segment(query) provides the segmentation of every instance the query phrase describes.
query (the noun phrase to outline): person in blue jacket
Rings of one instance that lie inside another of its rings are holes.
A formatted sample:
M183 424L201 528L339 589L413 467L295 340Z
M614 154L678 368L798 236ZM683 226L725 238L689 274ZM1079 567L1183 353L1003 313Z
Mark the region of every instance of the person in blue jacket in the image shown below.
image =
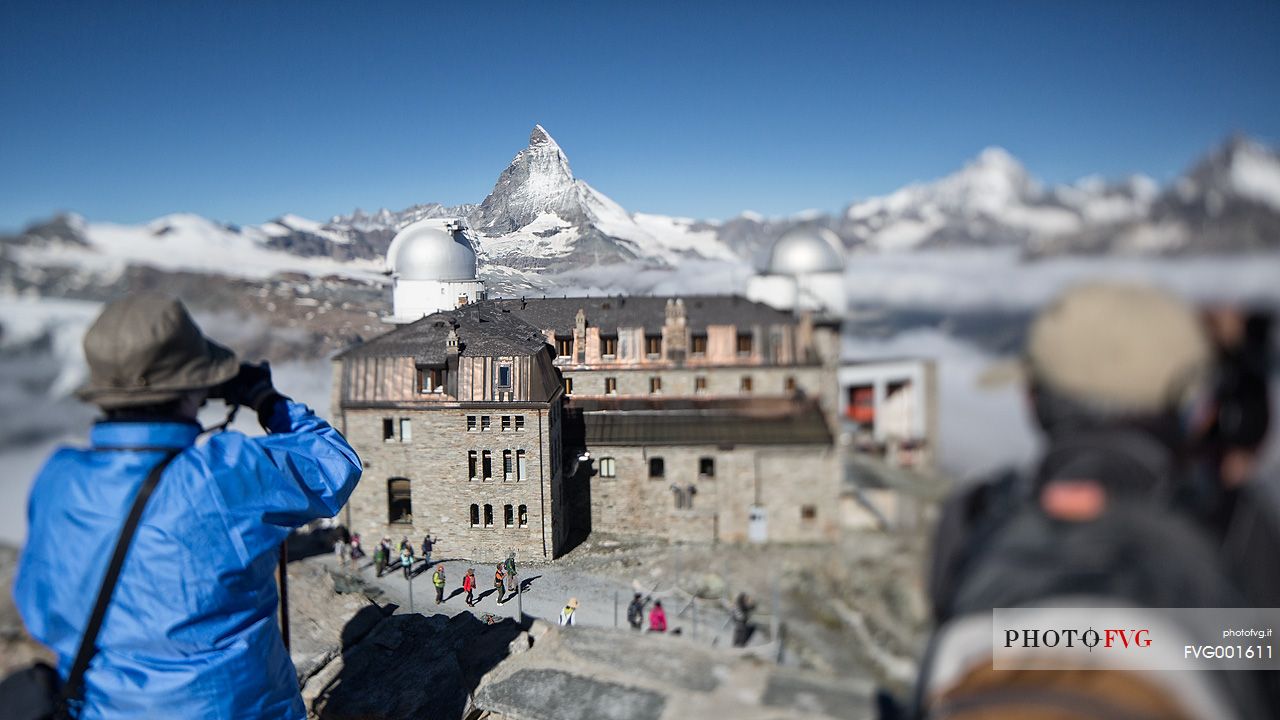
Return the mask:
M77 394L100 407L106 416L91 431L88 447L58 449L46 463L33 485L29 506L29 532L14 587L15 602L31 635L55 651L59 671L65 682L115 542L135 494L152 468L174 450L179 452L163 472L137 529L97 641L98 650L85 677L81 718L305 718L294 666L283 644L277 618L278 593L274 576L281 546L291 529L314 519L337 515L362 474L361 460L340 433L307 407L276 392L267 365L241 365L231 351L207 339L178 300L158 294L134 294L107 305L83 339L91 379ZM237 431L220 431L199 443L198 408L211 396L255 411L267 435L251 437ZM95 549L66 562L67 548Z

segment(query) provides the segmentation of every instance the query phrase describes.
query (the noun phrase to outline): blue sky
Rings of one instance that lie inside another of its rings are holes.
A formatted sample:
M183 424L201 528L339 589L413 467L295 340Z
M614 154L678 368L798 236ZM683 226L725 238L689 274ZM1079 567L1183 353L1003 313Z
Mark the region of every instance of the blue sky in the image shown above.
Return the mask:
M194 212L228 222L253 223L290 211L319 219L351 209L481 201L536 122L543 124L567 151L575 173L631 210L719 219L748 209L776 216L811 208L836 210L852 200L951 172L987 145L1003 145L1047 182L1144 172L1166 181L1231 132L1247 133L1275 146L1280 137L1280 3L949 2L941 3L444 3L272 2L74 3L55 1L2 3L0 19L0 227L11 229L59 210L75 210L94 220L137 222L170 212Z

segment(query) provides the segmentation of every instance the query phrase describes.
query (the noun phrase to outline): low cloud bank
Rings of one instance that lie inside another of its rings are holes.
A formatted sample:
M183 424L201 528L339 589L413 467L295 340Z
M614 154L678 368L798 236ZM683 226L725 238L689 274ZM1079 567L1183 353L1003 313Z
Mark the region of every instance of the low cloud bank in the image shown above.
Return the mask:
M1019 387L1012 385L991 388L980 386L979 379L999 358L983 352L975 346L936 330L916 330L885 340L846 338L843 344L843 354L846 359L862 359L916 357L932 359L936 362L938 389L938 457L941 470L957 478L974 478L1004 467L1022 465L1031 460L1038 446L1038 441L1024 397Z
M1011 309L1020 310L1040 307L1065 288L1088 281L1113 280L1139 282L1160 286L1194 302L1222 301L1280 305L1280 255L1274 254L1172 258L1106 257L1064 257L1025 262L1013 250L1001 249L851 255L845 277L849 300L854 304L957 310Z

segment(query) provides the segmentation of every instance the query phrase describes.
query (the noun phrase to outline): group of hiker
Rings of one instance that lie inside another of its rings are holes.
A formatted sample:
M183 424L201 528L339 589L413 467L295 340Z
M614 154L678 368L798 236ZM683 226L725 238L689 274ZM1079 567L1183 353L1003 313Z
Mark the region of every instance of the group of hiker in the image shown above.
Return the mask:
M628 624L633 630L660 633L668 632L667 616L661 600L652 599L652 605L647 614L647 629L645 609L651 599L639 592L635 592L628 606L626 616ZM750 618L756 606L746 593L738 593L730 609L730 620L733 624L733 647L745 647L755 630ZM678 629L672 632L679 633Z
M502 604L516 595L519 591L518 568L513 550L504 561L495 565L494 580L494 587L497 594L497 603ZM477 601L474 595L477 586L477 582L474 568L468 568L463 577L461 588L465 595L464 602L469 607L475 607ZM446 601L444 593L447 585L447 578L444 564L438 564L432 575L432 583L436 592L435 604L439 605Z
M341 565L346 566L353 562L357 562L366 555L362 549L360 533L352 533L344 526L338 526L338 536L334 543L335 557Z
M377 577L381 577L385 572L394 567L400 567L405 575L406 579L411 578L413 565L420 559L415 555L413 543L405 536L394 546L389 536L384 536L374 548L373 563ZM423 539L421 546L421 560L425 565L429 565L435 542L429 533ZM358 533L351 536L358 541L359 537ZM352 550L352 558L357 557Z
M399 563L407 581L412 579L414 565L417 561L412 544L406 536L394 547L389 537L384 537L375 548L373 562L377 576L381 577L390 564L389 559L398 553ZM504 561L495 564L493 586L497 594L497 602L501 605L519 592L518 567L513 550ZM435 603L440 604L446 602L445 592L448 582L444 564L437 564L432 573L431 580L436 592ZM468 607L475 607L477 600L474 594L478 585L474 568L468 568L462 579L461 586ZM428 533L421 545L422 561L426 567L430 565L435 541Z
M628 606L626 617L629 625L633 630L638 631L644 630L645 618L645 607L650 600L637 591ZM664 633L668 630L665 611L660 600L653 600L653 606L648 613L648 632Z

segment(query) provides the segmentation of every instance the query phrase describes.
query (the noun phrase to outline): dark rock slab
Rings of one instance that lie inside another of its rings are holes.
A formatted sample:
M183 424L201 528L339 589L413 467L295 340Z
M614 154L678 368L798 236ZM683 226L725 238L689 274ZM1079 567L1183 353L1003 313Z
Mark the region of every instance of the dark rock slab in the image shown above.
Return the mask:
M714 664L708 656L691 648L682 648L682 653L662 652L659 645L656 652L637 652L637 648L631 637L612 632L596 632L591 629L575 629L576 632L563 633L563 647L587 665L623 668L636 675L658 680L662 684L699 692L712 692L719 684L713 672ZM660 643L667 638L641 637L641 641Z
M815 681L796 675L773 672L768 679L762 701L766 706L843 718L874 718L874 707L866 688L853 685L843 687L836 683Z
M487 626L468 613L451 618L443 616L397 615L385 618L343 654L341 671L319 695L313 705L313 712L322 720L417 720L427 718L462 718L466 709L468 698L482 676L508 655L509 643L524 630L517 622L509 621ZM364 618L353 618L352 622L364 624L373 619L370 615ZM351 636L359 635L361 628L352 628Z
M476 698L477 705L511 720L659 720L665 708L666 698L655 692L597 680L556 670L542 669L523 669L502 680L482 687Z

